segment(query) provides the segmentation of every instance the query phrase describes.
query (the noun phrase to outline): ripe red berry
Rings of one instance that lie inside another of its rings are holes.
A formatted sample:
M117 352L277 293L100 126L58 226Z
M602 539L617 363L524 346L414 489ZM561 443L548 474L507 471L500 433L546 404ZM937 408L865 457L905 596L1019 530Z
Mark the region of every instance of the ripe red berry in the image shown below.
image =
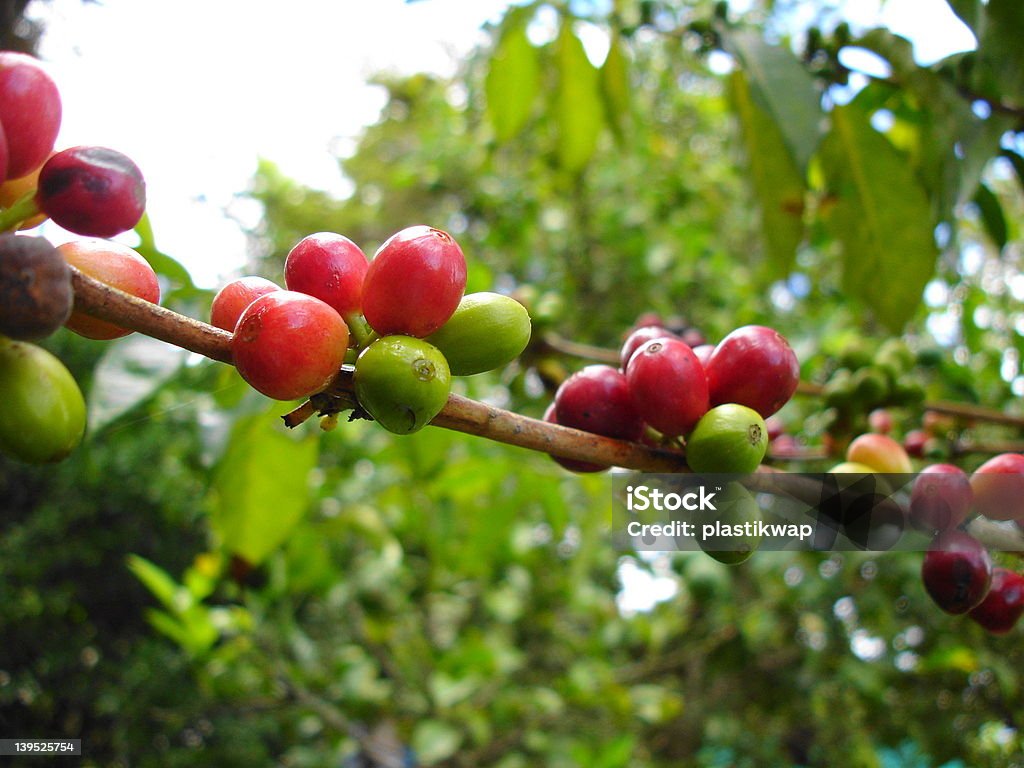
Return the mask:
M573 374L560 385L555 396L555 414L558 424L609 437L627 440L637 440L643 432L643 422L632 401L625 375L616 369L606 365L590 365Z
M607 466L552 456L555 462L568 470L579 473L592 473L604 471L610 467ZM557 415L555 412L555 404L553 401L546 410L543 416L543 421L553 424L558 424Z
M1024 578L1019 573L997 566L993 571L990 590L982 602L969 612L969 616L990 633L997 634L1006 634L1013 628L1024 611Z
M799 365L795 354L785 338L773 329L761 326L745 326L732 331L717 345L707 361L706 367L711 406L734 402L748 406L766 418L780 409L793 395L799 381Z
M975 508L978 513L995 520L1024 520L1024 454L1006 453L992 457L975 470L970 481L974 494Z
M909 507L909 520L918 528L930 532L947 530L958 527L967 517L970 511L973 495L969 479L966 473L957 466L948 464L934 464L923 469L914 482Z
M630 333L624 341L620 348L620 368L625 371L631 357L638 348L648 341L659 338L676 337L662 326L652 325L637 328Z
M637 412L644 421L667 437L677 437L690 432L709 408L707 379L703 368L690 347L681 340L663 337L650 340L637 349L630 359L626 374L630 395Z
M261 296L282 289L275 283L260 276L247 276L235 280L222 287L213 299L211 307L211 324L229 332L233 331L242 312L254 301Z
M981 543L966 533L955 530L940 532L932 541L925 555L922 566L922 578L925 589L940 609L951 614L964 614L982 602L989 590L992 577L992 563L988 552Z
M16 178L29 174L44 163L52 150L60 128L62 111L61 99L56 84L35 58L21 53L6 51L0 53L0 120L6 140L7 155L6 172L0 167L0 178Z
M233 360L241 376L256 390L269 397L279 400L293 400L307 397L323 389L341 367L347 350L349 333L347 325L334 309L318 299L301 293L281 290L263 295L247 307L238 320L231 342Z
M114 242L94 239L87 239L69 242L58 248L68 263L87 275L120 290L153 303L158 303L160 299L160 287L154 270L146 260L131 248ZM108 340L128 335L131 331L74 310L65 325L71 330L87 338L101 340Z
M39 206L55 223L76 234L107 238L131 229L140 221L146 205L145 183L141 172L134 162L122 153L103 147L79 146L56 153L46 162L40 173L36 200Z
M291 249L286 259L284 270L287 289L315 296L334 308L342 316L360 311L364 279L369 265L368 259L361 249L348 238L336 233L322 232L305 237Z
M466 263L461 249L453 237L444 231L425 226L413 226L396 233L379 248L369 266L363 285L363 313L370 326L381 335L400 334L423 338L437 331L453 314L464 293L466 281Z

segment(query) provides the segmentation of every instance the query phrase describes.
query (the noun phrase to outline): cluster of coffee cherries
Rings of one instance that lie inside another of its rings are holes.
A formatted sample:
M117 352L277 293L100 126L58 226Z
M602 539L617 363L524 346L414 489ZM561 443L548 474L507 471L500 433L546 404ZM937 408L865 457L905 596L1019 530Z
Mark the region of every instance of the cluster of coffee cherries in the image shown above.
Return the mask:
M995 565L985 546L962 528L973 514L997 521L1024 521L1024 454L1004 453L992 457L969 475L957 466L943 463L926 466L914 483L909 509L909 520L918 528L935 533L922 563L922 578L926 591L942 610L951 614L965 614L991 633L1004 635L1013 628L1024 611L1024 576L1013 570Z
M359 408L390 432L407 435L427 425L447 403L452 376L467 376L498 368L520 355L531 338L531 323L526 308L509 296L488 292L466 294L466 260L458 243L448 232L421 224L396 232L381 245L371 261L351 239L337 233L316 233L303 238L286 255L283 287L263 277L242 277L222 287L211 306L211 324L232 332L231 351L238 372L254 389L271 398L285 401L307 398L324 390L350 360L353 364L353 388Z
M34 58L16 52L0 52L0 277L0 452L31 464L62 460L76 447L84 435L86 410L80 389L62 362L36 343L64 326L88 338L111 339L129 332L73 311L72 266L99 280L153 302L159 301L159 287L153 268L133 249L105 240L137 225L145 211L145 184L139 168L124 154L104 147L78 146L54 152L62 115L61 97L53 79ZM38 225L48 218L80 238L55 248L46 238L15 234Z
M990 554L984 545L963 528L974 515L997 521L1024 521L1024 454L1004 453L991 458L969 474L952 463L936 463L925 466L915 477L906 510L907 522L915 529L932 536L922 564L922 580L927 593L943 611L955 615L966 614L991 633L1004 635L1013 628L1024 611L1024 576L1010 569L994 565ZM854 439L847 448L844 461L831 468L830 472L891 475L908 475L914 471L910 457L902 444L886 434L866 433Z
M683 445L687 463L693 471L707 473L750 473L760 465L769 442L765 420L790 400L799 382L799 363L787 339L771 328L753 325L735 329L716 345L691 343L704 339L687 338L660 325L645 325L631 331L620 349L620 366L590 365L571 375L559 387L544 417L547 421L613 438L659 445ZM578 472L597 472L609 467L573 460L555 458L563 467Z

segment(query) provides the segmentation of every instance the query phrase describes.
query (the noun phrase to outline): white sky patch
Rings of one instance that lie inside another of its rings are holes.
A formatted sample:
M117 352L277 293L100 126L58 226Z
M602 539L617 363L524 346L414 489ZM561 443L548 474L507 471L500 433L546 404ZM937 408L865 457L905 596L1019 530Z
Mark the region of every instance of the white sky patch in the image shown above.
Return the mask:
M57 80L65 107L59 147L96 143L120 150L137 162L146 177L150 213L159 245L188 266L198 283L212 288L245 263L245 239L237 225L223 216L223 210L248 184L260 155L274 161L288 174L306 184L342 195L348 190L338 172L334 149L349 145L362 128L377 119L385 98L381 89L367 84L368 77L377 71L453 73L458 59L482 39L481 24L501 16L505 0L436 0L407 4L399 0L377 0L373 3L296 0L291 3L105 0L102 4L84 4L79 0L56 0L51 4L35 4L29 11L47 24L40 51Z

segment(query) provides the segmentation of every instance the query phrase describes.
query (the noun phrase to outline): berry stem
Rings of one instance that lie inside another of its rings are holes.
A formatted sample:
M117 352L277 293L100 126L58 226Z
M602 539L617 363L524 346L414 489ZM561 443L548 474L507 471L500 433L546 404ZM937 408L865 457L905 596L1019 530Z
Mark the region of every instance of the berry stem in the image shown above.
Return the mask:
M609 438L527 417L452 393L432 425L564 458L649 472L671 473L688 471L684 456L678 451L648 447L640 444ZM231 364L230 333L117 290L85 275L72 266L72 282L75 293L75 308L93 316L224 363ZM1013 528L982 518L975 518L968 527L969 533L991 549L1024 557L1024 535ZM820 489L803 476L790 474L762 466L765 489L812 501L820 499ZM323 395L337 401L340 410L354 406L352 370L347 367L338 373ZM323 409L308 401L290 415L289 426L296 426Z
M357 349L362 349L380 337L377 333L370 328L364 317L360 313L353 312L345 315L344 319L349 328L350 334L355 341Z
M10 231L15 229L23 222L41 213L40 209L36 200L36 194L34 190L25 195L7 208L0 211L0 231Z

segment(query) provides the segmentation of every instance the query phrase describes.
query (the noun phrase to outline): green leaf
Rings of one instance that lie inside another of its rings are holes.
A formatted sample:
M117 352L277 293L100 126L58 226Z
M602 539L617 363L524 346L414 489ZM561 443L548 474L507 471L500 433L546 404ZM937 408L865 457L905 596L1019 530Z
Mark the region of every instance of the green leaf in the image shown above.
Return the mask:
M736 57L747 76L754 99L774 120L779 127L784 140L801 173L805 173L810 159L820 141L820 126L823 116L820 104L820 97L810 76L793 53L787 47L768 45L757 31L749 29L729 30L724 41L727 48Z
M411 737L411 745L419 760L424 765L434 765L451 756L457 751L462 741L462 736L459 731L447 723L437 720L422 720L416 726Z
M490 61L485 81L486 111L498 142L506 142L521 131L528 119L540 88L540 66L537 48L533 47L527 36L526 27L532 14L532 9L518 9L507 14L501 37Z
M595 150L603 126L604 109L601 98L598 70L591 64L579 39L573 32L569 21L564 21L556 43L556 54L558 74L558 84L555 94L554 114L557 133L557 156L559 165L569 172L579 172L587 165Z
M156 244L151 222L147 213L144 213L141 219L134 229L141 241L134 249L146 259L158 274L179 285L188 291L198 291L187 269L178 261L159 250Z
M624 134L624 128L630 109L629 67L623 42L618 34L612 34L610 41L609 51L600 71L600 79L601 91L606 111L607 120L617 140L622 141Z
M972 91L979 96L1018 107L1024 102L1024 48L1019 44L1024 31L1024 4L1017 0L989 0L974 28L979 44L976 52L966 58L967 84Z
M129 569L156 598L161 603L171 611L177 613L187 606L183 604L183 597L187 602L188 594L167 572L149 560L133 554L128 556L127 565Z
M979 184L972 200L978 208L981 219L986 231L998 247L1002 249L1007 243L1007 224L1000 201L987 185Z
M90 430L97 432L154 395L172 380L180 369L188 355L187 351L139 334L135 334L110 346L97 365L90 390L88 408Z
M1023 192L1024 190L1024 157L1012 150L1003 148L1000 154L1012 165Z
M277 419L268 413L237 421L215 474L213 486L214 494L211 523L214 532L228 551L241 556L251 564L259 564L281 543L300 520L308 505L308 476L318 459L318 442L313 434L297 440L284 432Z
M923 288L934 272L936 252L927 197L903 157L886 138L872 128L867 115L853 105L834 109L832 116L832 128L822 144L821 159L829 194L836 202L826 217L826 225L843 245L843 277L845 290L871 308L879 320L896 332L912 317L920 301Z
M946 0L953 11L972 31L976 29L980 14L981 8L981 4L979 0Z
M805 179L787 148L779 127L769 114L754 101L747 76L741 69L733 72L728 81L729 96L735 113L740 123L750 172L750 180L759 203L762 231L773 277L782 277L789 272L795 260L796 250L802 239Z

